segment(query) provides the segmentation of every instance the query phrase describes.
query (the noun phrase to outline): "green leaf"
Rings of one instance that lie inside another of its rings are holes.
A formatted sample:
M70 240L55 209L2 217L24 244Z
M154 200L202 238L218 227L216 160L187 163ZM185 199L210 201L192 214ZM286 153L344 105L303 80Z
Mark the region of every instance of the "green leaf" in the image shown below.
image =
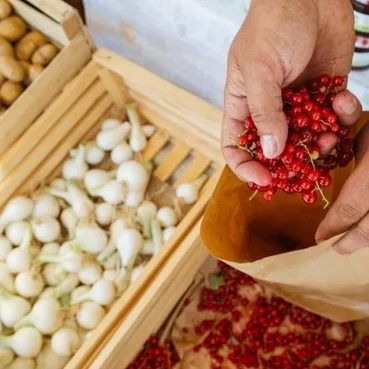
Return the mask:
M224 285L225 282L223 276L213 274L208 276L208 284L210 288L211 289L215 290L219 289L220 286Z

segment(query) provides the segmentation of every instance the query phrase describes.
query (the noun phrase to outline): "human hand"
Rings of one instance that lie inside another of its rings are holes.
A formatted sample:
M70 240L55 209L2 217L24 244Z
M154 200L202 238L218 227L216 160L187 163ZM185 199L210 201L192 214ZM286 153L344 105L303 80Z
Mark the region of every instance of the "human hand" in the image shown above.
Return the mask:
M288 130L281 95L281 88L296 82L302 82L334 70L337 75L346 76L350 70L354 47L354 19L350 0L341 0L338 7L336 0L253 0L248 16L232 44L229 54L222 135L222 147L224 156L231 170L242 180L262 185L268 185L272 179L266 167L252 159L247 152L234 148L232 142L244 129L243 121L251 115L258 129L264 154L268 158L275 158L284 151ZM321 137L322 152L330 149L336 142L332 142L332 137ZM353 107L347 106L347 114L352 113Z
M362 248L369 246L369 144L369 122L362 129L356 137L355 154L357 166L355 170L346 182L337 199L318 228L316 235L317 242L320 242L334 236L348 231L346 235L339 240L334 246L339 253L346 254L350 254ZM354 99L356 107L354 113L349 117L343 120L344 123L351 124L360 117L361 111L361 106L355 97ZM341 93L336 99L343 97Z

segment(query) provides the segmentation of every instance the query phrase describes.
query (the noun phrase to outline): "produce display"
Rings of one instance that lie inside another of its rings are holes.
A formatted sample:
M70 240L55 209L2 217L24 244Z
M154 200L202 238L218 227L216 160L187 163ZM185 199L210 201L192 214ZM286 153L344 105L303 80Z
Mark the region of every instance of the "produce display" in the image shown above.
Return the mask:
M252 118L248 117L245 122L245 131L240 134L234 145L239 148L248 152L257 161L265 165L270 171L272 175L272 183L268 186L261 186L249 182L249 188L262 193L266 201L271 201L277 190L281 190L288 194L300 193L305 203L312 204L317 201L319 192L325 202L325 206L329 205L322 189L331 185L332 181L330 171L338 167L346 167L354 158L352 141L349 137L350 130L347 126L341 125L332 107L332 103L338 89L342 88L345 79L339 75L331 77L324 74L304 85L294 88L289 87L282 90L283 108L289 128L286 148L278 158L270 160L265 157L262 150L259 136ZM322 156L318 144L319 136L324 133L328 134L338 142L336 147L328 156Z
M145 344L142 351L127 369L151 369L155 368L170 369L310 369L369 369L369 327L367 321L352 323L338 324L306 311L275 296L248 276L220 262L218 269L207 276L206 281L193 290L189 296L185 295L179 310L175 310L157 336L151 337Z
M60 50L46 38L47 37L38 31L29 29L23 19L18 16L13 14L13 10L10 4L5 0L0 0L0 105L2 114L23 92L31 83L35 81L45 68L53 59Z
M72 150L62 166L62 175L36 190L30 197L18 196L11 199L4 208L0 216L0 368L49 368L58 369L63 367L102 320L114 303L131 284L139 278L149 260L160 251L166 241L172 237L181 218L181 204L190 205L197 201L199 190L207 177L203 176L193 183L181 183L173 193L173 207L165 206L160 207L151 200L148 191L150 179L155 166L154 162L142 162L142 153L156 129L150 125L142 126L135 105L127 105L128 121L122 122L114 118L105 119L95 140L81 144Z

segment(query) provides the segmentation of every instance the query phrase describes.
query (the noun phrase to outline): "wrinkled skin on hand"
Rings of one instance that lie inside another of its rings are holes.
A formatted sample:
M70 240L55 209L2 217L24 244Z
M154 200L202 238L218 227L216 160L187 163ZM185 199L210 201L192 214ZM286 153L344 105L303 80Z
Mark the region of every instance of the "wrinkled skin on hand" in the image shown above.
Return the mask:
M236 138L243 130L243 120L251 114L260 134L264 155L268 158L274 158L283 152L287 136L287 124L282 108L281 88L294 83L300 83L326 73L334 72L335 74L345 76L350 70L354 47L355 36L353 27L354 21L350 0L253 0L249 13L234 41L229 52L227 81L225 91L225 101L222 142L223 153L229 166L240 179L263 185L269 184L271 178L267 169L251 159L247 152L233 148L231 139ZM342 107L338 96L335 104L336 112L342 120L351 115L355 109L354 101ZM323 135L320 140L323 151L329 151L336 143L336 139L330 135Z

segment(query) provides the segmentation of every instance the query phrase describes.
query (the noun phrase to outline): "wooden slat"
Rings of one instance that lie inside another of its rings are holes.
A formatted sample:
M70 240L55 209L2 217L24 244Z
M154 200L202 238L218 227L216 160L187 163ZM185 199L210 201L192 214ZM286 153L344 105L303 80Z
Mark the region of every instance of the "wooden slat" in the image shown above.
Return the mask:
M211 194L214 190L218 181L219 181L220 177L222 173L223 169L221 166L221 168L217 167L215 173L211 175L211 176L208 180L203 187L200 192L200 197L203 196L208 196L206 195L210 192Z
M175 144L173 148L165 158L156 169L154 172L154 176L163 181L165 181L170 178L170 177L176 169L183 161L187 157L191 150L189 147L179 142L179 143Z
M83 27L83 22L76 9L65 2L60 0L27 0L27 1L61 25L68 39L71 40Z
M143 344L149 336L157 331L177 302L190 285L198 271L209 255L201 243L199 235L200 222L198 222L180 246L173 254L161 269L152 282L149 289L141 296L140 301L129 313L125 318L109 341L109 344L105 345L95 359L86 363L83 368L95 369L126 368L142 348ZM70 369L73 367L68 365L66 369Z
M69 110L50 131L47 137L40 141L30 155L24 158L20 166L0 183L0 191L1 195L0 202L0 208L11 196L13 191L25 180L52 151L52 150L68 133L78 122L93 106L105 91L101 83L102 82L96 82L89 90L89 91L80 98L78 103Z
M68 47L64 48L48 67L36 82L30 86L10 108L0 117L0 154L6 151L15 140L25 131L53 100L61 90L83 67L89 61L91 54L90 47L82 35L78 35L73 40Z
M129 100L128 91L127 87L121 77L105 68L100 66L98 69L99 71L99 75L104 85L107 90L111 95L116 105L121 108L125 108L125 107Z
M20 0L8 0L14 8L15 12L19 15L30 25L43 33L53 40L64 46L69 43L69 39L61 25L38 10L30 6L26 3Z
M70 85L67 86L62 93L54 100L50 106L31 126L4 154L0 161L0 182L20 163L23 158L27 156L42 138L46 136L51 128L55 125L65 112L69 110L71 106L77 102L80 97L94 81L97 78L96 69L93 62L91 62Z
M146 161L152 160L167 143L169 139L170 138L168 133L163 131L157 131L151 138L148 143L147 147L145 149L142 153L143 160Z
M126 84L132 91L152 100L162 111L172 114L174 118L173 122L176 122L184 127L191 126L198 129L197 135L201 137L204 134L217 140L219 139L222 119L222 111L207 103L203 100L174 85L166 81L147 70L124 58L106 49L99 49L93 57L95 61L122 76Z
M70 14L74 13L75 11L73 7L65 2L60 0L25 0L46 14L57 22L62 23L66 19L70 17Z
M176 181L173 186L175 189L181 183L187 182L191 182L195 180L210 166L211 162L209 159L199 154L195 154L195 157L188 167L186 169Z
M112 106L112 101L109 95L105 95L94 104L85 117L80 121L78 123L68 135L66 139L53 150L48 157L25 181L16 192L22 194L27 194L31 193L42 183L44 183L45 179L52 177L57 169L59 175L60 172L60 167L58 167L65 159L70 149L82 141L85 136L100 126L100 121L103 116L105 116Z
M189 125L176 124L172 116L158 108L154 103L148 103L147 98L144 102L138 100L139 104L138 105L140 113L143 117L156 126L164 129L170 132L171 135L174 139L179 140L189 146L196 148L196 151L202 154L218 164L223 165L224 161L220 146L220 135L217 140L204 134L199 135L199 130L196 128ZM132 93L133 98L137 98L136 94Z

